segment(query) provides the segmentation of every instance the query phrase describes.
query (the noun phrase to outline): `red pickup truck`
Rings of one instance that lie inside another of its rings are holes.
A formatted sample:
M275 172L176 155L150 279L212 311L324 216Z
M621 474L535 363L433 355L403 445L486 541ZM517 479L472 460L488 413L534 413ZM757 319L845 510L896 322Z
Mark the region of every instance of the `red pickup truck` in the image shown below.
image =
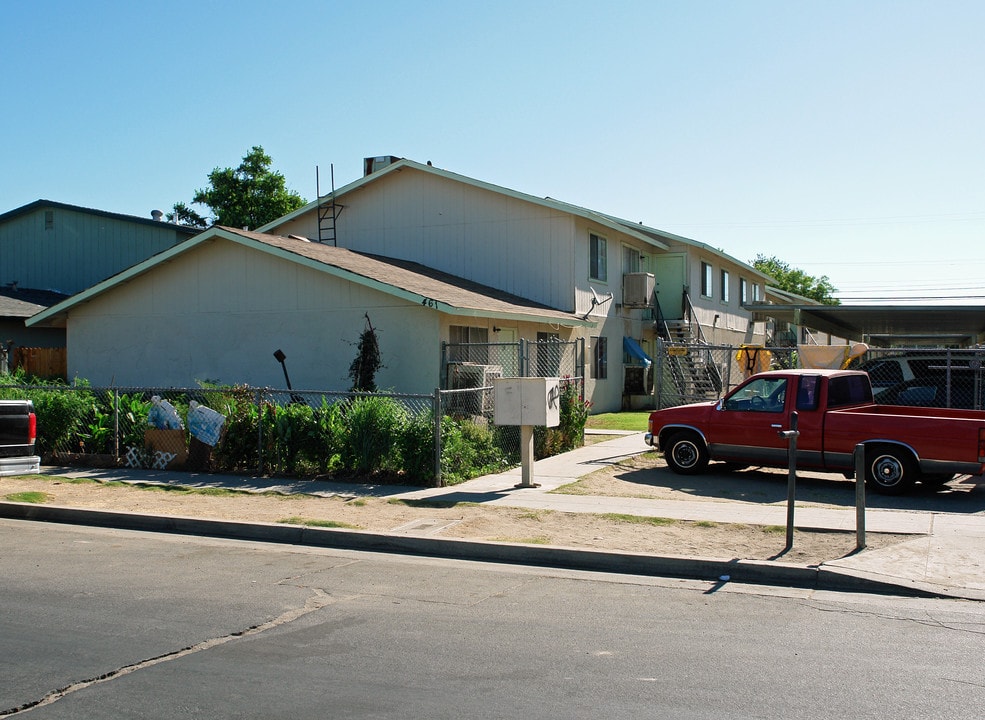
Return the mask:
M790 429L791 413L798 413L797 468L835 472L854 477L854 449L859 443L865 446L866 481L878 492L900 495L917 482L941 485L957 474L982 475L985 470L985 411L873 404L870 380L866 372L834 370L789 370L764 372L751 377L719 400L665 409L651 413L646 442L661 449L671 470L686 475L701 473L710 460L724 461L732 468L754 466L789 467L789 441L779 433Z

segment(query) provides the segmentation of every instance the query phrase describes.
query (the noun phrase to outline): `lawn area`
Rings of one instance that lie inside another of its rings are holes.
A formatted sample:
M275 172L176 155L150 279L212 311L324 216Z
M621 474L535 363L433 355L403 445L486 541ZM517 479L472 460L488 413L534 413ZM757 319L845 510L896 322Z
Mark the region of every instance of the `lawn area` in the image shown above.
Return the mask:
M608 430L623 430L643 432L647 430L647 424L650 411L641 411L610 413L602 413L589 416L586 422L586 428Z

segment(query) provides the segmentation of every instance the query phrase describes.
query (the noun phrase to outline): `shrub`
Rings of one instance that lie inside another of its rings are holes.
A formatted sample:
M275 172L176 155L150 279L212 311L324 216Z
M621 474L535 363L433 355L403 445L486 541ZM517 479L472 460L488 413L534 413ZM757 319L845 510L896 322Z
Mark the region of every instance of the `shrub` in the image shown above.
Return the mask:
M584 429L589 413L590 403L581 399L579 384L566 379L561 381L560 392L559 425L555 428L539 427L534 428L534 453L537 460L572 450L584 444Z
M496 443L496 434L488 428L469 421L459 422L446 417L442 425L442 453L441 458L442 478L446 484L456 484L481 475L502 471L510 466L509 459Z
M402 405L388 397L369 395L359 395L347 405L346 418L349 431L342 450L343 468L358 475L380 472L397 472L401 467L398 442L402 427L407 421L407 412Z

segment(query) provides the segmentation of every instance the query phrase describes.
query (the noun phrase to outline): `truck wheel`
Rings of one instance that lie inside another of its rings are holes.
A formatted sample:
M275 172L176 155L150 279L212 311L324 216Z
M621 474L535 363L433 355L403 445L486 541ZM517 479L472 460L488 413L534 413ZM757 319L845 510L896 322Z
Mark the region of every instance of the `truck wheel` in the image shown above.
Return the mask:
M877 492L888 495L899 495L909 489L915 482L917 473L914 463L908 452L902 449L882 446L878 446L866 451L866 482Z
M708 452L702 440L693 432L679 432L670 436L665 446L664 456L668 465L675 473L683 475L694 475L703 472L707 465L709 460Z

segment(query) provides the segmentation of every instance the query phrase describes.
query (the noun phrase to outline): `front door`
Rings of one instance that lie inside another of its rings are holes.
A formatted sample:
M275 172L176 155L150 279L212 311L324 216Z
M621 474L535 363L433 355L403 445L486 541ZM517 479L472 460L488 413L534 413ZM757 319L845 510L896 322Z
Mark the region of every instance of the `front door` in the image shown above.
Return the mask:
M682 304L683 292L687 284L686 275L686 254L662 254L654 255L652 261L653 272L655 279L657 297L664 320L671 321L680 320L684 317Z

